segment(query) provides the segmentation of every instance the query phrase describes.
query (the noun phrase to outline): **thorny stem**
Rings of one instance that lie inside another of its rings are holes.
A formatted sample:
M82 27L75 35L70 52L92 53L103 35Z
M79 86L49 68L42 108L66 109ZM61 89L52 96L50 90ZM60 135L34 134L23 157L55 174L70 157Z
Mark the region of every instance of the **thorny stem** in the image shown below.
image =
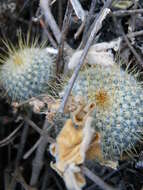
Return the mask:
M92 30L88 40L86 44L83 52L80 59L79 58L79 63L75 69L75 70L70 80L66 91L64 95L63 100L60 106L59 111L59 112L63 113L64 111L65 106L68 100L68 98L70 94L75 81L76 81L76 79L80 70L80 69L84 63L84 61L89 49L92 44L93 40L94 40L95 36L100 29L102 25L103 20L104 20L109 13L110 8L109 10L107 7L110 7L111 3L112 5L113 0L110 0L106 2L99 14L95 20L93 26L93 30Z

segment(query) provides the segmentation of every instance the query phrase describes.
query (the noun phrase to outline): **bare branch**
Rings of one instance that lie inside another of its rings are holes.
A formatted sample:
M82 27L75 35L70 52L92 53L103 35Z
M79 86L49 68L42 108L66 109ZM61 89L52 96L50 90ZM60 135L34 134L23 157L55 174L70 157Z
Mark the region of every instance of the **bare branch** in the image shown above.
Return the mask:
M13 139L16 134L21 128L23 124L23 121L11 134L4 139L0 141L0 147L2 147L10 143Z
M33 145L31 149L26 152L23 157L23 159L27 159L36 149L40 143L41 142L41 138L39 138L37 142Z
M50 42L54 48L57 48L57 45L50 32L46 26L43 20L41 18L40 21L41 26L48 37L48 38Z
M141 58L134 48L131 44L127 36L125 34L122 26L120 23L120 27L122 32L123 37L131 51L134 55L139 64L143 67L143 62Z
M92 44L93 40L94 40L95 36L100 29L102 25L103 20L104 20L109 13L110 11L110 9L106 7L109 7L113 1L114 0L110 0L108 1L107 1L97 17L94 22L94 25L93 30L92 30L90 35L83 52L79 61L79 63L74 72L68 84L68 86L63 98L63 100L60 106L59 112L63 113L64 111L65 106L68 100L68 98L70 94L75 81L77 77L80 70L80 69L84 63L84 61L89 49Z
M90 26L90 24L92 16L94 13L95 8L97 3L97 0L92 0L90 7L90 9L87 15L87 18L85 20L85 27L83 33L82 40L80 46L80 47L84 47L85 44L88 37L88 34L87 36Z
M143 9L136 9L132 10L121 10L112 12L110 15L119 16L126 16L136 14L142 14L143 13Z
M128 38L135 37L143 35L143 30L141 30L139 31L133 32L126 35Z
M48 144L47 130L49 126L48 120L45 120L43 127L43 135L44 136L40 137L40 142L37 149L35 157L33 161L32 174L31 178L30 183L32 186L36 186L40 173L44 163L43 162L44 154Z
M85 12L80 3L78 0L70 0L70 1L77 16L77 17L83 21L85 20L85 14L86 16Z
M41 8L44 14L46 22L47 22L53 33L55 38L56 38L56 39L59 44L61 37L61 33L59 28L51 12L49 4L50 4L50 0L41 0L40 3Z
M81 166L81 169L84 174L85 175L90 179L96 184L103 190L118 190L114 188L105 183L101 178L97 176L93 173L87 168L83 166Z
M58 52L56 63L57 71L57 78L60 72L61 73L62 73L64 69L64 64L65 63L61 64L63 55L64 46L66 45L66 48L70 49L70 47L65 42L66 37L68 30L71 17L72 10L71 7L70 1L68 1L66 10L63 22L62 30L61 34L61 38L59 43Z

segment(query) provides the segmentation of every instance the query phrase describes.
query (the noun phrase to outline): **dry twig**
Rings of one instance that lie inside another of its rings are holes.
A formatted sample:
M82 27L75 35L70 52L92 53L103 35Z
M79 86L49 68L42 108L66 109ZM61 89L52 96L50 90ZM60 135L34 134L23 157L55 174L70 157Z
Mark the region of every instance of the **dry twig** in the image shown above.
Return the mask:
M85 20L85 14L86 16L85 12L80 3L79 0L70 0L70 1L77 16L77 17L83 21Z
M82 165L81 169L84 174L85 175L90 179L96 184L103 190L118 190L114 188L105 183L102 179L94 174L87 168L83 166Z
M56 141L52 140L54 139L49 136L48 135L48 131L40 129L34 122L27 117L26 117L24 118L27 123L31 126L32 126L32 128L38 132L41 136L43 136L47 135L47 141L48 143L52 143Z
M64 64L61 64L62 60L64 45L65 40L68 30L70 20L72 11L71 6L69 0L68 2L65 14L62 28L61 37L59 44L58 53L56 62L57 70L57 75L58 77L59 73L63 72L64 66Z
M18 169L22 156L25 146L28 134L29 126L26 121L23 129L21 138L20 143L19 145L17 154L15 164L15 172L14 172L12 180L10 184L9 185L8 190L15 189L17 181L16 181Z
M92 0L89 12L86 19L85 24L85 28L83 34L82 41L80 46L83 47L84 47L84 46L86 42L88 37L87 34L90 27L90 24L92 16L94 13L95 7L97 3L97 0Z
M120 26L123 37L131 51L135 57L139 64L140 65L143 67L143 62L140 56L136 51L132 45L131 45L130 41L129 41L127 36L125 34L122 26L120 23Z
M143 30L138 31L134 32L133 32L126 35L129 39L130 38L139 36L143 35Z
M4 139L0 141L0 147L6 146L7 145L12 142L15 138L17 133L21 128L23 124L23 121L13 132Z
M57 48L57 45L50 32L46 26L43 20L41 18L40 21L41 26L44 30L50 42L54 48Z
M92 44L93 40L94 40L95 36L100 29L102 25L103 20L105 19L108 14L109 14L110 10L108 7L112 4L113 0L108 0L103 7L99 14L95 20L93 26L94 24L93 30L92 30L90 35L83 52L80 59L79 63L74 72L68 84L68 86L63 98L63 100L60 106L59 112L63 113L66 104L68 100L69 95L70 95L72 88L77 77L80 70L80 69L84 63L84 61L89 49Z
M110 15L113 15L117 17L122 16L122 17L125 16L137 14L143 14L143 9L136 9L132 10L121 10L112 12Z
M31 186L36 186L36 184L37 184L40 173L43 166L43 159L46 148L48 143L47 138L47 131L44 136L43 134L42 138L41 136L41 141L37 149L35 157L33 161L32 174L30 182ZM47 120L45 120L43 127L44 132L47 128L48 128L49 124Z
M53 33L55 38L56 38L56 39L59 44L61 37L61 33L59 28L56 22L55 21L55 20L51 12L49 4L50 4L50 0L41 0L40 3L40 5L45 17L45 19L47 23L51 29Z
M29 150L24 154L23 159L27 159L36 149L39 145L41 141L41 137L32 147L33 148L29 148L31 149Z

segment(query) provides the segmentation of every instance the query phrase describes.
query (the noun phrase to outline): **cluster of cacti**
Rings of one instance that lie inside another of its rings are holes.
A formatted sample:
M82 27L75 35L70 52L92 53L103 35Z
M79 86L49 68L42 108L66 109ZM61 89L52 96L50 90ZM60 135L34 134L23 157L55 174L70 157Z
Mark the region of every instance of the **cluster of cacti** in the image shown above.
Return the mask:
M95 66L81 71L75 84L72 91L72 95L84 97L87 103L94 102L96 107L92 113L93 120L91 125L95 130L95 131L100 133L101 137L101 148L104 159L117 160L123 156L121 155L125 152L129 153L134 147L137 142L142 140L143 116L143 104L142 87L133 76L126 71L123 71L120 67L116 65L108 67L104 67L100 65ZM56 77L55 72L56 68L52 57L47 53L46 49L33 45L30 47L21 42L18 50L9 47L9 57L3 60L4 64L1 67L0 78L2 85L9 97L14 101L20 102L39 95L44 92L48 92L50 94L55 91L54 82Z
M75 96L80 96L84 97L87 102L91 102L95 103L95 108L92 114L93 120L91 125L95 130L95 132L99 132L101 136L101 148L104 159L109 160L116 160L121 159L124 152L129 153L127 154L132 155L132 150L135 151L134 148L137 142L142 141L143 127L143 97L142 88L140 84L136 81L135 77L122 70L119 66L115 65L111 67L102 67L101 65L97 65L96 67L85 70L80 73L76 82L73 88L72 94Z
M30 45L25 45L22 41L20 46L16 51L15 47L13 50L9 45L9 57L3 60L4 63L1 68L0 74L0 78L2 85L5 90L7 95L13 100L11 101L16 101L20 102L39 95L44 92L48 92L50 94L55 90L53 86L52 87L52 82L55 81L56 76L55 71L56 68L54 63L53 58L44 48L40 47L36 47L36 45L32 45L31 47L27 47Z

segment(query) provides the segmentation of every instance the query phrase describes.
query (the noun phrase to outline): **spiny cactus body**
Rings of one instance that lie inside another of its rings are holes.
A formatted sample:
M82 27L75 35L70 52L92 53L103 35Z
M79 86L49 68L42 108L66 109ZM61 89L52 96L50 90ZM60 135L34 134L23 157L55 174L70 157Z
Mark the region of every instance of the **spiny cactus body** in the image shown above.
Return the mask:
M122 158L122 154L125 152L132 155L131 149L133 151L137 142L142 140L143 126L143 99L142 88L140 84L136 81L135 77L132 76L125 71L123 71L120 67L116 65L108 68L102 67L101 65L97 65L96 67L88 69L80 73L76 82L73 88L72 94L75 96L81 96L85 98L87 102L91 102L95 103L95 108L92 114L93 120L91 125L95 130L95 131L100 133L101 137L101 148L103 156L106 160L108 159L114 161Z
M18 102L26 100L32 97L38 96L41 93L46 92L51 93L51 89L52 85L51 84L55 78L55 67L53 59L45 49L41 47L36 47L36 45L32 45L31 47L27 47L30 45L24 45L23 41L20 46L17 50L15 49L11 49L8 47L10 50L9 55L9 57L3 60L4 63L1 68L0 79L3 87L10 98L14 101L18 101Z

